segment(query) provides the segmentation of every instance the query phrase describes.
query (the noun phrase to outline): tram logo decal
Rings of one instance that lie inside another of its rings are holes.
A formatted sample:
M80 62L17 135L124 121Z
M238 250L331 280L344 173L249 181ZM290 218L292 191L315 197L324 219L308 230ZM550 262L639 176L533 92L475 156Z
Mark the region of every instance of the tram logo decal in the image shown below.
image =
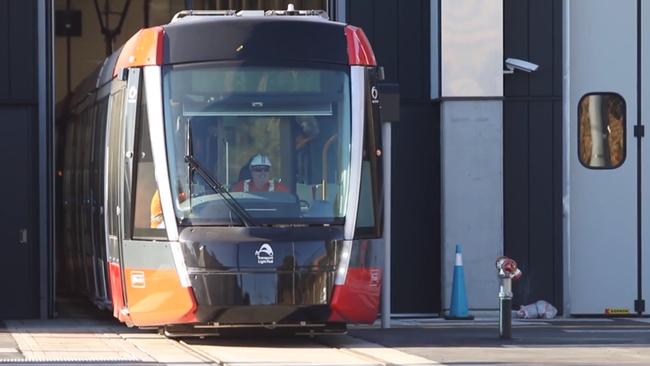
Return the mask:
M272 247L267 243L265 243L261 245L259 249L255 251L255 255L257 256L257 262L260 264L273 264L274 262L274 256Z

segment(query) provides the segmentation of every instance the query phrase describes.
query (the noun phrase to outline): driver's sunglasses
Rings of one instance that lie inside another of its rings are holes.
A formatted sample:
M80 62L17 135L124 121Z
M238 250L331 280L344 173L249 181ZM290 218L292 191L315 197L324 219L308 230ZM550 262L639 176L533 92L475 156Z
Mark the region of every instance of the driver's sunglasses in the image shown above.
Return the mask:
M270 171L270 167L266 166L255 166L257 167L252 167L251 170L255 172L268 172Z

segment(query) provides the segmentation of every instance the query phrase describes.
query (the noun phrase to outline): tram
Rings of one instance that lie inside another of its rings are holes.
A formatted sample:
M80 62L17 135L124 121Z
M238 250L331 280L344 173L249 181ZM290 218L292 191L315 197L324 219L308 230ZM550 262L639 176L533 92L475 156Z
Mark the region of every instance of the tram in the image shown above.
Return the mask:
M202 332L223 327L309 327L313 329L341 329L347 323L370 323L376 319L382 279L382 159L380 110L377 82L384 76L362 29L329 20L323 11L289 10L254 12L212 11L183 11L168 24L140 30L92 74L69 97L58 121L61 231L58 265L63 284L87 295L97 306L112 310L113 316L130 326L153 326L172 331Z

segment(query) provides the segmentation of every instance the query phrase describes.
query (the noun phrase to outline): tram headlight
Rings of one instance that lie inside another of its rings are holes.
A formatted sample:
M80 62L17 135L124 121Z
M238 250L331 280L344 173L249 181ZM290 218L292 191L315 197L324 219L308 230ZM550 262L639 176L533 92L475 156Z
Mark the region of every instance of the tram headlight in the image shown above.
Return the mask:
M344 240L342 245L339 263L338 263L336 275L335 280L335 285L344 285L346 277L349 265L350 258L352 247L352 240Z

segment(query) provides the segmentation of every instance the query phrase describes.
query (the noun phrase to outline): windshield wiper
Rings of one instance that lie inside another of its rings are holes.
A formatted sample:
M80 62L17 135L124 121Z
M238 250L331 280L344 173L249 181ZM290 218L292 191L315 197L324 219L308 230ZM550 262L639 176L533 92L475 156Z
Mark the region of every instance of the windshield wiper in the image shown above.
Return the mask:
M186 155L185 160L189 165L191 169L198 172L199 174L211 188L223 198L226 204L232 212L234 212L246 227L253 226L252 218L250 216L245 210L232 196L224 186L202 167L198 161L191 155Z

